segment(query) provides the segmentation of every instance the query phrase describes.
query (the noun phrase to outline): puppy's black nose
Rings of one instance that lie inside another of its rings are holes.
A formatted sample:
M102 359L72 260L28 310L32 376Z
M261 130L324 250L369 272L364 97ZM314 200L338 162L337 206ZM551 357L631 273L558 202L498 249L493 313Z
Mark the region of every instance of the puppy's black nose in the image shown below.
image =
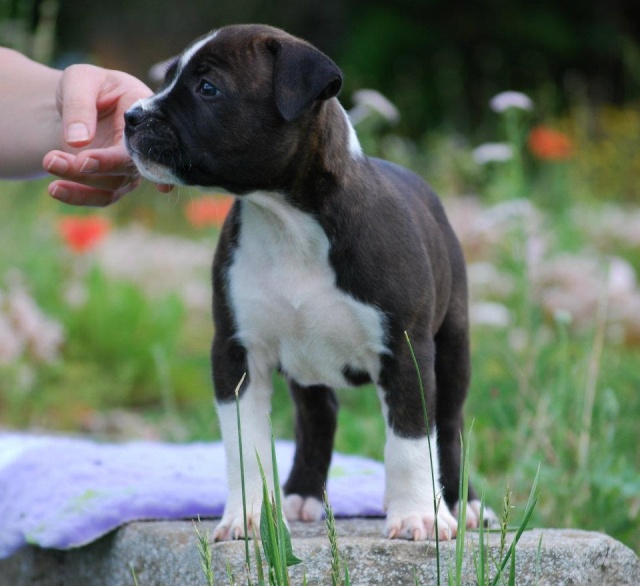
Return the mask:
M139 106L135 106L127 111L124 115L125 121L128 127L134 127L138 126L151 116L151 112L145 110Z

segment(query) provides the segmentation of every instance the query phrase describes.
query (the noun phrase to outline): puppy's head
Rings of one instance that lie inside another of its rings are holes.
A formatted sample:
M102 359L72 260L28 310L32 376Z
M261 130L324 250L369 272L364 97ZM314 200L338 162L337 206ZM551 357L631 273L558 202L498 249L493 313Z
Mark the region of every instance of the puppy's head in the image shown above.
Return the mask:
M168 69L164 85L157 94L138 103L126 113L125 141L130 154L141 173L153 182L223 187L237 193L278 187L292 160L301 147L320 103L337 95L342 85L342 75L335 63L313 46L278 29L259 25L238 25L223 28L195 42Z

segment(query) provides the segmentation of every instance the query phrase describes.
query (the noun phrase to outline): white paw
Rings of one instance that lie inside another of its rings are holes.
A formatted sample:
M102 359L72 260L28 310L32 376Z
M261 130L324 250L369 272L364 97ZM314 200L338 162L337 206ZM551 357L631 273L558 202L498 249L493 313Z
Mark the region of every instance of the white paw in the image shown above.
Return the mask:
M290 494L285 497L283 504L283 511L285 516L288 521L299 521L312 522L322 520L324 513L324 507L321 501L314 497L305 497L295 494Z
M242 508L238 511L225 512L220 522L214 531L213 536L214 541L223 541L243 539L245 537L244 524L244 518ZM251 513L247 512L247 529L249 538L260 538L260 513Z
M468 501L466 513L466 527L469 529L475 529L479 527L481 515L481 501L479 500ZM485 505L483 513L484 523L484 528L494 528L499 526L499 521L493 510ZM453 507L452 512L453 516L457 518L459 511L459 502Z
M419 541L430 539L435 539L436 531L436 516L433 511L433 507L429 506L424 510L409 512L394 511L394 507L390 505L387 515L385 530L386 536L391 539L405 539ZM437 519L438 540L449 540L455 537L457 528L457 521L451 514L445 504L441 502L438 508Z

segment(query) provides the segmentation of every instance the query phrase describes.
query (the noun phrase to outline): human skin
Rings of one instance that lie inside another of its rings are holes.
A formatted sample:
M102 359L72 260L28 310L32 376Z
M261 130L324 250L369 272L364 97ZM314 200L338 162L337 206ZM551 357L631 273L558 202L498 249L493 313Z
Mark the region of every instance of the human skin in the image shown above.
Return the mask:
M124 124L124 113L133 103L153 93L146 85L128 74L89 65L73 65L61 72L37 63L10 49L0 48L0 178L32 178L47 172L60 178L50 183L48 190L52 197L68 204L91 206L103 206L111 204L139 185L140 178L122 142L122 131ZM167 192L171 187L158 185L160 191Z

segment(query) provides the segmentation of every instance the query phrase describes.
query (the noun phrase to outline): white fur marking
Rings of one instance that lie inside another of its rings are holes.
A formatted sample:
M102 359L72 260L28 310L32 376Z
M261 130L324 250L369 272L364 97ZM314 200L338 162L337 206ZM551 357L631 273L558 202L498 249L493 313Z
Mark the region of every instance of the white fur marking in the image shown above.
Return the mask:
M386 533L389 537L423 540L434 536L436 513L437 509L438 531L440 539L448 539L455 535L457 524L442 497L442 488L440 484L440 471L437 444L437 432L435 428L429 438L412 439L400 437L387 424L384 456L385 470L385 506L387 514ZM383 389L378 388L384 418L388 423L388 407L385 402Z
M141 175L147 179L156 183L172 185L178 185L184 183L175 176L169 167L141 158L139 154L135 153L131 156L133 161Z
M321 501L314 497L303 497L297 494L290 494L285 497L283 504L283 509L285 516L288 521L299 521L312 522L321 520L324 514L324 506Z
M434 537L436 515L438 522L438 534L441 539L448 539L455 535L456 523L442 497L442 490L439 480L440 474L435 429L430 438L410 439L400 437L388 428L385 449L385 503L387 511L386 531L388 536L417 540L422 540ZM431 463L429 455L429 441L431 448ZM436 492L434 496L433 486L434 478ZM433 469L432 477L431 464Z
M363 151L360 143L355 129L351 121L347 112L342 108L348 130L348 148L353 158L358 159L363 157Z
M287 204L280 194L256 193L243 198L240 241L229 273L230 295L235 311L238 339L266 372L281 364L284 371L302 385L324 384L334 387L349 386L342 373L345 366L366 372L373 380L377 380L380 368L379 355L386 351L383 341L383 314L372 306L360 302L336 288L334 272L329 263L329 242L323 229L313 217Z
M262 483L257 461L256 452L259 455L271 493L273 489L273 469L271 460L269 415L272 390L270 380L266 380L250 368L250 382L239 399L240 415L242 430L243 454L247 510L247 516L250 525L258 534L262 497ZM223 517L214 534L214 538L219 539L240 538L244 533L244 528L238 434L235 402L216 405L225 449L228 495ZM249 532L251 537L252 531L250 527Z
M153 110L154 105L168 95L174 88L179 78L189 62L201 48L216 37L218 31L216 30L207 36L197 41L184 51L180 59L178 66L178 70L171 84L165 88L159 93L147 98L140 100L137 104L145 111Z

